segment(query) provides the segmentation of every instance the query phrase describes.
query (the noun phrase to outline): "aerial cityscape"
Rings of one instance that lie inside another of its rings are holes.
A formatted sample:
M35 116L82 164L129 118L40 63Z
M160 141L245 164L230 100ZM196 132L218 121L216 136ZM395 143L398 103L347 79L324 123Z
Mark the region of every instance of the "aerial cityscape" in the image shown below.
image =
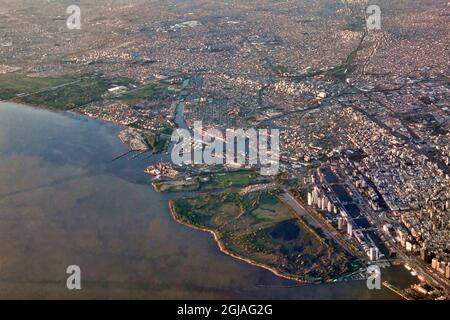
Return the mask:
M371 299L450 300L450 4L443 0L225 0L112 0L0 0L0 298L208 298ZM71 264L82 270L82 292L76 296L65 287ZM202 279L217 277L206 288ZM253 282L255 289L242 289Z

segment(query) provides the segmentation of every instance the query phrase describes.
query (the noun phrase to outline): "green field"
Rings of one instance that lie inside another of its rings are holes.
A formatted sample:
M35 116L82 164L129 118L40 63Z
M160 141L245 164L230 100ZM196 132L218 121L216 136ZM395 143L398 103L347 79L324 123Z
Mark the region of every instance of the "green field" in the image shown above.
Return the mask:
M252 170L238 170L240 171L223 172L208 174L209 180L202 182L202 189L206 190L217 189L222 189L232 187L242 187L246 186L250 184L254 181L257 176L256 172Z
M131 90L128 92L116 98L117 99L125 102L134 103L141 100L145 99L149 99L157 97L167 93L167 88L159 84L150 84L139 88Z
M89 78L84 78L78 82L52 90L20 98L20 102L38 106L43 106L58 109L68 110L80 107L90 103L102 100L102 97L107 91L109 84L104 78L97 78L93 79Z
M199 189L200 185L198 181L198 179L194 179L187 181L188 180L162 181L154 181L152 184L156 192L167 192L171 193L176 192L189 192L196 191Z
M219 189L239 188L244 187L253 183L256 182L257 174L254 170L240 170L239 171L221 172L214 172L200 175L192 176L192 181L197 182L197 187L195 189L191 184L187 184L184 188L182 182L185 180L178 180L162 181L155 185L155 190L159 192L189 192L197 190L208 191ZM176 188L170 187L177 183L179 184Z
M132 86L139 86L137 82L131 79L121 77L114 79L108 79L101 77L93 77L75 78L68 76L58 78L42 77L29 77L21 73L9 73L11 74L0 75L0 100L6 100L13 99L18 102L32 105L57 109L68 110L84 106L90 103L96 102L108 98L122 101L126 103L135 103L147 99L158 97L167 93L166 86L158 84L148 84L138 88L132 88ZM108 89L114 86L126 86L128 91L116 97L108 96Z
M27 94L39 91L45 89L64 84L69 83L74 81L74 78L69 77L55 78L50 78L28 77L21 73L10 73L6 74L0 74L0 100L6 100L11 99L15 97L20 94Z
M166 128L158 132L147 132L144 134L144 138L150 150L154 153L160 153L166 150L170 144L170 135L174 129L170 128Z
M181 223L213 231L224 248L229 252L258 264L269 267L281 274L291 278L306 282L319 282L332 280L354 269L351 263L351 258L337 248L331 246L301 220L297 216L290 207L281 202L276 195L266 192L260 192L243 195L237 193L225 192L218 194L200 195L194 198L175 200L171 202L176 219Z

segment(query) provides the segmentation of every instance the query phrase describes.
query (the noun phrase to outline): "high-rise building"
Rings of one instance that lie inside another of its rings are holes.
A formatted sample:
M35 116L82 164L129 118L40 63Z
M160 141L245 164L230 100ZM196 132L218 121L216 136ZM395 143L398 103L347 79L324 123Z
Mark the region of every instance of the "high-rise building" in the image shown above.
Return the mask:
M407 251L411 252L413 247L412 243L408 241L406 241L405 246Z
M379 249L376 247L371 247L369 250L369 257L371 261L375 261L379 260Z
M342 230L343 228L343 218L341 217L339 217L337 221L338 221L338 230Z
M321 199L321 210L326 210L326 206L327 200L325 196L324 195Z
M351 237L353 234L353 228L352 224L348 221L347 222L347 234Z
M313 200L312 193L310 192L308 192L308 197L307 202L308 200L308 206L312 206L313 202Z
M445 275L446 269L447 264L446 263L442 261L442 263L441 261L438 265L437 271L441 273L443 275Z
M432 261L432 269L436 269L435 270L438 268L439 264L439 260L437 258L433 258Z

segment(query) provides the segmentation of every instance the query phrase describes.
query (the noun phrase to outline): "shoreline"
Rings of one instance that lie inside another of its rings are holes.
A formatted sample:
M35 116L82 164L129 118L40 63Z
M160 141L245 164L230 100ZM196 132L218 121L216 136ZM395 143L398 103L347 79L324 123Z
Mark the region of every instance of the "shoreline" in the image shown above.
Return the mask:
M169 200L169 209L174 220L178 223L193 229L209 233L213 235L214 239L218 246L220 251L225 254L234 258L245 262L249 264L257 267L262 268L271 272L277 276L284 279L294 281L300 284L306 285L310 284L314 285L321 284L332 283L332 280L326 281L314 282L310 282L298 279L292 276L287 275L282 273L276 269L268 266L261 263L256 262L248 258L243 257L236 254L230 251L224 247L219 238L217 234L212 230L205 228L200 227L183 222L178 219L177 215L173 206L173 200Z
M328 284L333 283L335 279L312 282L301 280L293 276L288 275L281 272L275 268L238 255L226 249L215 232L209 229L200 227L183 222L178 219L173 206L173 200L168 201L170 211L173 219L180 224L195 230L206 232L212 235L220 251L221 252L231 257L249 264L266 270L283 279L293 281L302 285L311 285ZM0 101L0 103L11 103L33 108L37 110L45 110L53 113L70 114L81 117L84 117L91 120L102 122L106 124L111 124L117 126L121 131L125 128L129 128L129 126L121 124L117 122L95 117L79 112L77 108L64 110L33 105L24 104L19 102L7 101ZM116 134L116 137L121 143L129 148L129 152L136 151L140 151L131 149L128 144L119 137L120 131ZM155 191L159 193L154 186L152 180L152 186Z
M334 283L334 280L323 281L319 282L309 282L296 279L296 278L285 275L279 272L274 268L261 264L237 255L225 249L214 231L188 224L183 222L178 219L176 214L173 208L172 200L168 201L168 202L171 213L174 220L178 223L186 226L192 229L199 230L212 234L221 252L225 254L241 261L244 261L251 265L262 268L269 271L273 274L283 279L295 281L298 285L317 284L330 284ZM123 127L123 125L112 121L108 121L103 119L91 117L91 116L74 111L66 110L55 110L47 108L43 108L38 106L28 105L20 103L7 101L0 101L0 103L10 104L14 104L33 109L47 111L53 113L65 115L70 117L73 116L87 119L100 122L104 124L111 124L118 127L119 129ZM116 139L123 144L123 142L115 135Z

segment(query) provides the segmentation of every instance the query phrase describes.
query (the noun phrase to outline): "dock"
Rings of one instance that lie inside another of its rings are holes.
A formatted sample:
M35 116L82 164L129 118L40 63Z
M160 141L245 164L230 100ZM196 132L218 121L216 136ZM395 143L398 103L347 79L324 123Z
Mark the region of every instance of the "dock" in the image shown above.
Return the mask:
M383 286L389 289L401 297L406 300L413 300L409 297L408 297L404 291L396 287L387 281L382 282Z

